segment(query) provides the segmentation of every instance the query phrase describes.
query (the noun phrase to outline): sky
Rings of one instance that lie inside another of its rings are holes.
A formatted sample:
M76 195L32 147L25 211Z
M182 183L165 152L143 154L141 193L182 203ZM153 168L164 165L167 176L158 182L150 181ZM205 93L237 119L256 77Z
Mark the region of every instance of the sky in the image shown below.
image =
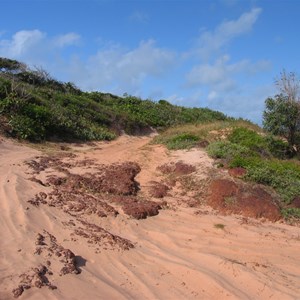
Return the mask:
M288 72L300 72L300 41L299 37L300 21L300 1L296 0L108 0L0 0L1 13L0 24L0 56L19 60L34 68L42 68L50 72L51 76L62 81L69 81L85 91L94 91L107 92L121 96L125 93L154 101L164 99L174 104L190 107L206 107L223 112L229 116L241 117L261 125L265 99L278 93L274 82L284 69Z

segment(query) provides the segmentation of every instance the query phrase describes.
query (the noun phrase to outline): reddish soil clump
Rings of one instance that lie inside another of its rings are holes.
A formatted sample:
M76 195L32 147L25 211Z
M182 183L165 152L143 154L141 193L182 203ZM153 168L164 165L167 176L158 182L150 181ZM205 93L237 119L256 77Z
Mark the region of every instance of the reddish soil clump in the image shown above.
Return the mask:
M152 181L151 184L153 185L151 185L149 193L151 197L157 198L161 198L165 197L170 189L167 185L158 182Z
M245 168L239 167L235 167L237 168L232 168L228 170L229 175L231 175L233 177L244 177L242 176L246 175L247 171Z
M95 174L86 174L82 175L74 174L68 174L67 177L59 177L49 176L47 183L51 185L58 186L62 185L65 190L71 191L75 189L78 190L87 191L97 193L106 193L120 195L136 195L137 191L139 190L139 186L135 179L136 176L141 170L138 164L133 162L127 162L120 164L114 164L107 166L102 166L98 167L99 172Z
M165 164L156 168L164 174L174 174L178 176L183 175L187 175L192 173L196 171L196 167L185 163L181 161L179 161L175 163Z
M140 200L135 197L117 197L113 199L114 202L119 204L121 205L124 212L126 214L136 219L144 219L148 217L149 216L153 216L158 215L160 209L162 208L160 204L153 201L145 200Z
M300 208L300 197L299 196L295 198L294 198L291 204L290 203L290 207L296 208Z
M100 183L99 190L97 191L112 193L110 194L125 195L136 195L137 191L139 190L139 186L135 179L136 176L141 170L140 166L134 162L127 162L120 164L113 164L105 168L103 173L94 180L96 180L95 184Z
M103 228L95 224L90 223L82 220L77 220L81 222L81 226L78 226L70 236L73 236L72 241L76 241L75 235L80 236L86 239L89 245L100 246L104 249L116 250L121 250L125 251L134 248L134 244L130 241L117 235L112 234Z
M43 264L38 265L37 267L33 267L19 276L20 281L17 287L12 290L12 293L15 298L17 298L22 295L24 291L34 287L38 288L47 287L50 289L57 289L57 287L50 282L49 278L56 272L61 276L71 273L75 274L79 274L81 272L77 266L76 257L74 253L70 250L65 248L57 243L57 239L53 235L46 231L42 234L38 232L35 243L37 247L34 254L40 256L44 259ZM58 266L58 269L51 267L54 265ZM56 260L56 264L52 263Z
M278 207L275 203L271 195L259 186L253 187L247 184L237 183L227 179L217 179L211 183L209 190L210 190L210 195L206 198L209 205L223 213L236 213L248 217L261 218L265 218L271 221L276 221L281 218L280 211Z

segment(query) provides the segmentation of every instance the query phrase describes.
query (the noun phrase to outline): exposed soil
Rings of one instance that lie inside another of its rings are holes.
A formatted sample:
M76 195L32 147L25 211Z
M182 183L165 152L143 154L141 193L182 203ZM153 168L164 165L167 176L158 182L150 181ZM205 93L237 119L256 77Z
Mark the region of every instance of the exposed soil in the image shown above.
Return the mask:
M185 162L179 161L175 163L170 163L159 166L157 169L164 174L174 174L178 176L182 175L186 175L196 171L196 167L192 165L184 163Z
M241 167L237 167L233 168L230 168L228 171L229 175L233 176L231 177L236 177L240 178L246 175L247 171L247 170Z
M0 209L1 213L0 224L2 240L0 259L1 268L0 281L0 299L18 298L35 300L42 299L99 299L126 299L297 299L300 292L299 228L283 224L274 194L260 186L243 182L239 177L244 176L244 170L237 169L230 171L214 167L214 163L201 148L169 152L162 146L149 144L151 137L129 137L125 136L115 141L98 143L58 145L56 154L44 155L37 151L11 143L5 139L1 140L0 157ZM295 199L292 205L296 206L299 200ZM27 158L27 165L22 164Z
M76 257L74 253L70 250L65 248L57 243L57 239L53 235L46 231L44 231L43 234L38 233L36 237L35 245L37 246L35 250L34 254L42 257L43 263L35 267L33 267L29 270L19 275L20 281L17 287L12 290L13 296L16 298L22 295L24 291L35 287L36 288L48 287L51 291L58 288L50 281L52 276L56 273L60 276L68 274L80 274L81 270L77 266Z
M264 218L273 221L278 221L281 217L280 210L273 197L260 186L252 186L252 185L240 182L235 182L229 179L215 179L210 185L209 195L207 199L208 204L222 213L233 213L240 214L247 217L260 218Z

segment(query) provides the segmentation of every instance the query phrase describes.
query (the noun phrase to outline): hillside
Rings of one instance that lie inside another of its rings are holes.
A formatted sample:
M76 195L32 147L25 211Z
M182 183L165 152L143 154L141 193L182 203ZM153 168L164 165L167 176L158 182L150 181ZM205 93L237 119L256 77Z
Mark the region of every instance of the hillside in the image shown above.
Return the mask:
M224 114L205 108L187 108L173 105L163 99L157 102L130 96L119 97L111 94L98 92L84 92L69 82L60 82L54 79L44 70L39 69L31 70L25 65L17 61L4 58L0 58L0 95L1 129L5 134L15 137L35 141L49 140L54 138L58 140L112 140L122 132L130 134L140 134L152 132L153 128L161 129L180 124L205 122L214 120L226 120L227 118Z
M0 58L0 210L0 235L2 239L0 250L0 299L221 299L296 299L300 293L299 221L300 217L300 162L284 138L269 134L249 121L230 118L219 112L203 108L187 108L173 105L164 100L156 102L126 95L121 97L99 92L83 92L71 83L61 83L42 70L30 70L23 63Z

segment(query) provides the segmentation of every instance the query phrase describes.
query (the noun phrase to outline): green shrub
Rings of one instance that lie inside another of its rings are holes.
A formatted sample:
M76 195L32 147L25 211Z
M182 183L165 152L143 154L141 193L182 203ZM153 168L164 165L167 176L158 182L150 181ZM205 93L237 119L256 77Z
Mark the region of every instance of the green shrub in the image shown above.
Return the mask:
M22 115L15 115L10 118L9 125L11 126L12 134L18 138L22 139L26 139L34 141L38 141L42 140L45 136L45 127L38 122L26 116Z
M292 219L290 218L300 219L300 208L285 208L281 210L281 212L282 216L286 219Z
M216 141L218 142L211 143L207 148L208 153L211 157L216 158L220 158L228 160L230 160L238 156L245 156L250 154L251 152L247 147L237 144L226 141Z
M196 145L199 140L199 137L189 133L180 133L182 134L175 135L171 137L166 141L166 145L168 149L174 149L172 150L181 149L187 149L192 147Z
M265 156L269 156L269 151L265 138L254 131L250 129L242 127L238 127L240 128L235 128L229 136L228 139L231 143L239 144L240 145L249 148L249 149Z
M292 162L276 160L265 160L261 158L257 157L235 157L230 164L231 167L242 167L248 170L245 178L252 181L262 184L268 185L274 188L278 193L282 199L285 204L289 204L295 197L300 195L300 166Z
M272 155L277 158L282 159L288 158L292 156L292 153L290 152L290 148L287 142L283 140L272 135L269 135L265 137L265 140L267 144L269 150Z
M3 99L10 93L11 89L11 83L8 79L2 78L0 76L0 102Z
M189 108L173 105L164 100L157 102L149 100L145 100L126 94L123 98L108 93L94 92L83 92L70 82L63 83L52 78L49 73L42 69L32 70L25 65L9 59L0 58L0 112L6 119L11 120L12 131L16 136L38 140L46 139L54 136L59 139L81 139L85 140L98 139L111 139L116 136L111 132L121 133L124 129L128 134L141 134L153 127L161 130L169 127L188 123L199 124L205 122L228 119L224 114L205 108ZM193 146L199 139L195 137L187 136L178 137L170 141L169 148L185 148ZM22 130L21 123L25 126ZM37 129L40 123L40 130Z

